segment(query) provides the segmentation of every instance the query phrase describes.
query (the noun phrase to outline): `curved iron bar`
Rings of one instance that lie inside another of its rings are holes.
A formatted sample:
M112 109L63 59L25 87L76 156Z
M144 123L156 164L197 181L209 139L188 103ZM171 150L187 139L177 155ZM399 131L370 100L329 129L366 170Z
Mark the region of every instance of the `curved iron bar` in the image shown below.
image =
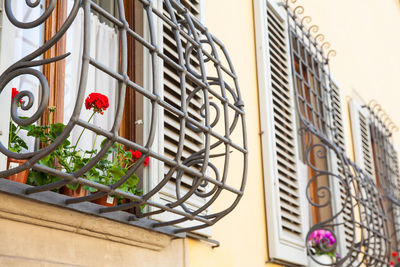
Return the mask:
M151 225L154 229L177 224L188 221L197 222L172 231L173 234L200 229L214 224L235 208L242 196L245 186L247 171L247 141L243 102L239 89L238 80L230 58L223 44L206 29L178 0L139 0L146 15L149 32L147 39L135 32L126 20L123 0L115 0L118 11L116 17L90 0L75 0L70 13L58 32L39 48L9 67L0 77L0 94L11 80L23 74L32 75L38 79L41 85L41 96L38 110L29 119L23 119L18 116L18 109L27 110L31 109L36 97L28 91L22 91L13 99L11 107L11 118L19 125L29 125L35 122L42 116L48 101L49 87L43 73L32 68L61 60L68 57L70 53L43 60L35 60L55 45L64 35L75 19L81 7L84 11L82 64L78 92L73 113L64 131L54 142L45 147L33 152L13 153L0 143L0 152L10 157L27 160L27 162L14 169L0 171L0 177L5 177L30 168L63 179L57 182L35 187L29 187L24 191L27 197L33 196L40 192L56 189L67 184L80 184L95 188L99 191L83 197L65 199L66 205L75 204L100 198L106 195L118 195L131 201L112 207L99 207L98 214L106 214L147 204L148 211L133 215L128 220L140 221L145 218L150 219L163 212L168 212L182 218ZM96 68L117 81L118 97L114 123L110 132L80 119L87 83L89 66ZM73 173L39 164L39 160L51 153L67 139L71 131L78 126L100 135L106 139L100 150L81 168ZM91 32L90 21L91 11L95 11L113 24L118 33L120 46L120 58L117 72L93 59L90 52ZM122 144L128 148L141 151L142 155L115 184L104 185L86 179L85 174L103 159L110 147L116 143ZM133 90L149 100L150 110L149 133L142 145L119 136L126 90ZM147 156L171 166L167 174L141 196L129 194L119 189L140 167ZM149 52L151 79L150 88L144 88L132 81L127 74L128 56L127 40L128 35ZM156 150L153 144L159 130L159 109L167 110L179 118L179 132L177 150L173 160ZM163 99L161 89L162 83L158 74L161 61L177 71L179 78L181 106L176 108ZM39 18L29 22L20 21L14 17L11 7L11 0L6 0L6 14L13 25L19 28L34 28L43 25L54 11L57 1L51 0L48 6ZM168 26L173 34L178 60L172 59L161 49L156 29L161 22ZM230 154L234 152L243 154L243 170L240 188L231 187L228 183ZM186 128L204 136L203 148L182 160L186 139ZM212 213L207 211L224 190L232 193L237 196L225 209ZM175 183L176 191L175 200L168 204L158 203L153 198L170 182ZM198 115L204 119L199 121L189 115L188 109L197 94L201 94L202 103ZM192 178L189 190L183 192L181 188L183 174ZM188 205L193 197L204 199L204 203L194 210ZM216 77L208 77L206 64L212 64L216 71ZM211 160L218 157L224 159L222 172ZM25 0L30 9L37 7L40 1ZM241 131L239 144L232 136L235 131ZM194 70L191 60L193 56L200 64ZM186 92L189 81L195 89L188 93ZM224 153L214 152L223 147ZM161 1L164 5L164 12L160 9ZM221 134L217 131L221 125L223 130ZM26 100L18 107L20 99ZM222 64L222 58L227 62L226 66ZM212 102L210 96L217 100ZM211 118L212 112L216 117Z
M302 26L303 25L311 23L312 19L310 16L304 16L301 20L300 22Z

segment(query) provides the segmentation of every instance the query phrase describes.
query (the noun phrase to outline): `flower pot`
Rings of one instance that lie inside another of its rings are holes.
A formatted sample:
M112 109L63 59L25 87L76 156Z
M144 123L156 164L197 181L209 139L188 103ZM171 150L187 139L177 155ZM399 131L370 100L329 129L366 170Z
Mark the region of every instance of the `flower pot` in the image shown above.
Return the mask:
M16 174L14 174L6 178L6 179L21 183L26 184L27 182L28 177L29 173L29 169L26 170ZM20 160L12 158L8 158L7 161L7 169L11 169L19 166L26 162L28 160Z
M327 255L316 255L312 256L309 256L308 259L308 267L317 267L326 266L330 266L333 262L331 257Z
M108 195L106 195L98 199L94 200L91 201L91 202L108 207L116 206L117 200L116 198Z
M83 197L87 195L87 190L84 190L81 185L80 184L76 190L71 189L66 186L61 187L60 192L62 194L72 197Z

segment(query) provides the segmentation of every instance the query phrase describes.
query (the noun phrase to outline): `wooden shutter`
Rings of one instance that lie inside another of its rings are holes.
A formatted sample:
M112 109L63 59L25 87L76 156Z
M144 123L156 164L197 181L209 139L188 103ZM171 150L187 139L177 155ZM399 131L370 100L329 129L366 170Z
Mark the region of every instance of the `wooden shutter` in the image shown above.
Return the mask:
M307 261L305 249L305 215L307 211L307 205L304 198L306 192L301 187L299 167L297 140L297 131L294 101L294 94L291 82L291 76L287 25L283 15L279 11L274 3L263 1L255 1L254 7L256 23L257 57L259 84L259 99L261 122L261 136L263 152L263 163L268 239L269 257L275 261L282 261L305 265Z
M344 206L344 212L337 218L337 223L344 223L336 227L338 237L340 237L340 241L338 244L340 255L346 255L348 250L352 244L355 237L355 230L352 221L352 203L346 199L347 195L345 186L339 182L339 180L333 177L330 182L332 187L333 195L333 213L335 214L341 210ZM330 105L332 108L332 125L335 132L333 132L333 140L336 146L340 148L344 155L346 155L346 147L343 116L340 88L332 79L329 83L331 90L331 101ZM345 174L340 158L335 153L331 153L330 167L333 172L339 175L344 180L348 179Z
M355 160L356 164L360 166L363 170L375 180L375 175L373 154L372 150L371 135L367 110L362 108L358 100L354 99L350 99L349 106L351 123L352 131L352 137L354 153Z
M172 113L165 109L161 115L163 119L160 126L160 136L162 136L162 140L159 144L162 153L169 158L175 159L178 149L179 137L181 129L180 120L177 115ZM167 103L176 108L180 109L182 105L181 96L181 82L179 73L169 64L164 62L162 72L162 84L163 98ZM177 49L176 40L173 32L167 23L161 21L160 30L161 38L160 43L162 43L163 53L174 62L179 63L179 55ZM185 134L184 149L180 160L184 160L196 152L204 148L204 134L186 127ZM176 200L176 171L170 180L157 194L157 201L163 204L167 204ZM198 92L192 99L188 107L189 116L201 123L204 122L201 113L201 108L203 104L202 92ZM189 10L194 17L200 20L200 16L201 4L199 0L183 0L179 2ZM208 199L192 195L184 204L193 212L204 205ZM185 195L192 185L193 177L188 174L184 174L181 181L180 192L181 196ZM153 183L158 184L172 168L166 164L160 167L158 171L159 175L155 175L154 178L159 180ZM162 221L167 221L177 219L182 217L172 214L167 214L163 213L152 218ZM200 66L197 58L192 53L191 58L191 69L200 74ZM186 78L186 97L195 89L195 85ZM164 15L169 18L171 17L163 0L161 2ZM197 231L204 235L210 235L211 231L208 228ZM195 222L187 222L181 225L187 227L199 223ZM187 40L181 36L183 50L185 49ZM200 214L205 215L209 213L211 209L207 209ZM200 166L193 167L200 171ZM176 12L177 19L179 22L179 16Z

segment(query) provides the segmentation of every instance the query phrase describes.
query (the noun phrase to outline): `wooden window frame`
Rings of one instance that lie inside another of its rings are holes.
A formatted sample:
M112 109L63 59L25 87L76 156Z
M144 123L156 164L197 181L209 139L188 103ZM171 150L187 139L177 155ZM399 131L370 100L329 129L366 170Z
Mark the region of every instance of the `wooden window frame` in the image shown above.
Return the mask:
M49 85L49 99L48 106L56 106L58 112L55 112L54 117L51 118L52 121L48 121L49 115L48 109L46 109L41 119L41 125L48 125L51 123L63 123L63 118L64 102L65 76L66 58L43 66L43 73L47 80ZM44 42L48 41L52 37L56 34L64 23L67 17L67 6L68 0L59 0L57 3L54 11L46 21L44 25ZM54 58L55 57L66 53L66 35L64 35L53 47L44 53L44 59ZM46 0L46 7L50 4L50 0Z

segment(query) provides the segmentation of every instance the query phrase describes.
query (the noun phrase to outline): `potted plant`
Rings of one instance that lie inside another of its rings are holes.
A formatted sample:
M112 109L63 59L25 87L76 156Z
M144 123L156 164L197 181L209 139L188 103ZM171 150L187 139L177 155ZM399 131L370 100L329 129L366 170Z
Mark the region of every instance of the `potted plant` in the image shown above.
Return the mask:
M69 140L67 138L61 145L56 148L53 152L39 160L39 164L52 168L63 169L69 172L71 172L78 167L76 163L78 157L77 153L72 153ZM44 147L54 142L59 135L63 132L66 126L62 123L51 123L48 125L36 125L32 124L21 128L27 131L27 135L35 138L40 141L40 146ZM29 172L28 183L37 186L48 184L61 180L59 177L54 176L34 170ZM56 111L56 107L49 107L49 117L48 121L50 122L52 117Z
M98 152L94 149L95 143L93 145L92 149L87 151L82 151L78 146L79 143L85 130L83 128L76 142L73 146L68 138L49 155L39 161L39 164L54 168L55 167L68 173L72 173L77 171L88 163L93 155ZM28 136L34 137L41 141L41 146L45 146L52 143L64 130L66 126L62 123L49 123L49 126L42 126L30 125L24 128L28 132ZM108 98L107 96L97 93L90 93L85 102L86 109L93 110L93 112L88 121L89 123L96 113L103 115L105 110L109 107ZM37 186L55 182L62 179L49 175L45 173L37 171L32 171L29 175L29 182ZM78 183L76 184L68 184L60 188L59 192L72 197L81 197L86 195L87 191ZM48 121L51 122L51 117L56 111L56 107L49 107L49 117Z
M113 184L120 180L141 156L141 152L129 150L121 144L114 144L107 152L105 156L91 169L85 173L84 177L92 181L105 185ZM74 145L67 139L50 154L40 160L39 164L65 171L70 174L77 171L89 163L92 157L97 154L96 143L98 135L96 135L91 149L83 151L79 147L79 143L85 130L83 129ZM27 135L39 139L42 147L51 144L64 130L66 126L61 123L51 123L47 126L37 125L29 125L20 128L27 131ZM88 120L89 123L96 113L103 115L109 105L107 96L97 93L92 93L85 99L85 106L87 110L94 111ZM81 197L99 190L88 186L82 186L78 184L68 184L60 188L59 192L72 197ZM37 186L52 183L62 179L39 171L33 170L29 174L29 183ZM136 195L141 194L141 190L138 190L137 186L139 179L135 173L130 176L127 181L118 188L122 191ZM111 206L116 205L117 201L123 203L123 198L111 196L107 195L92 202L106 206ZM56 111L56 107L49 107L49 122ZM147 157L144 163L146 167L149 163L149 158ZM102 147L106 139L101 144Z
M327 230L319 229L312 232L309 237L308 241L308 245L311 253L308 267L329 266L336 262L340 257L339 253L336 253L336 241L331 231Z
M105 185L113 184L119 181L137 161L141 155L140 151L127 150L122 144L114 144L108 151L101 161L93 168L86 173L87 179ZM139 179L134 172L118 189L134 195L140 195L142 192L137 186ZM118 196L109 196L107 195L92 202L106 206L112 206L116 205L117 201L121 203L127 201ZM97 189L85 186L83 187L92 193L99 191ZM147 157L144 162L144 166L149 165L149 158ZM110 160L112 154L114 157Z

